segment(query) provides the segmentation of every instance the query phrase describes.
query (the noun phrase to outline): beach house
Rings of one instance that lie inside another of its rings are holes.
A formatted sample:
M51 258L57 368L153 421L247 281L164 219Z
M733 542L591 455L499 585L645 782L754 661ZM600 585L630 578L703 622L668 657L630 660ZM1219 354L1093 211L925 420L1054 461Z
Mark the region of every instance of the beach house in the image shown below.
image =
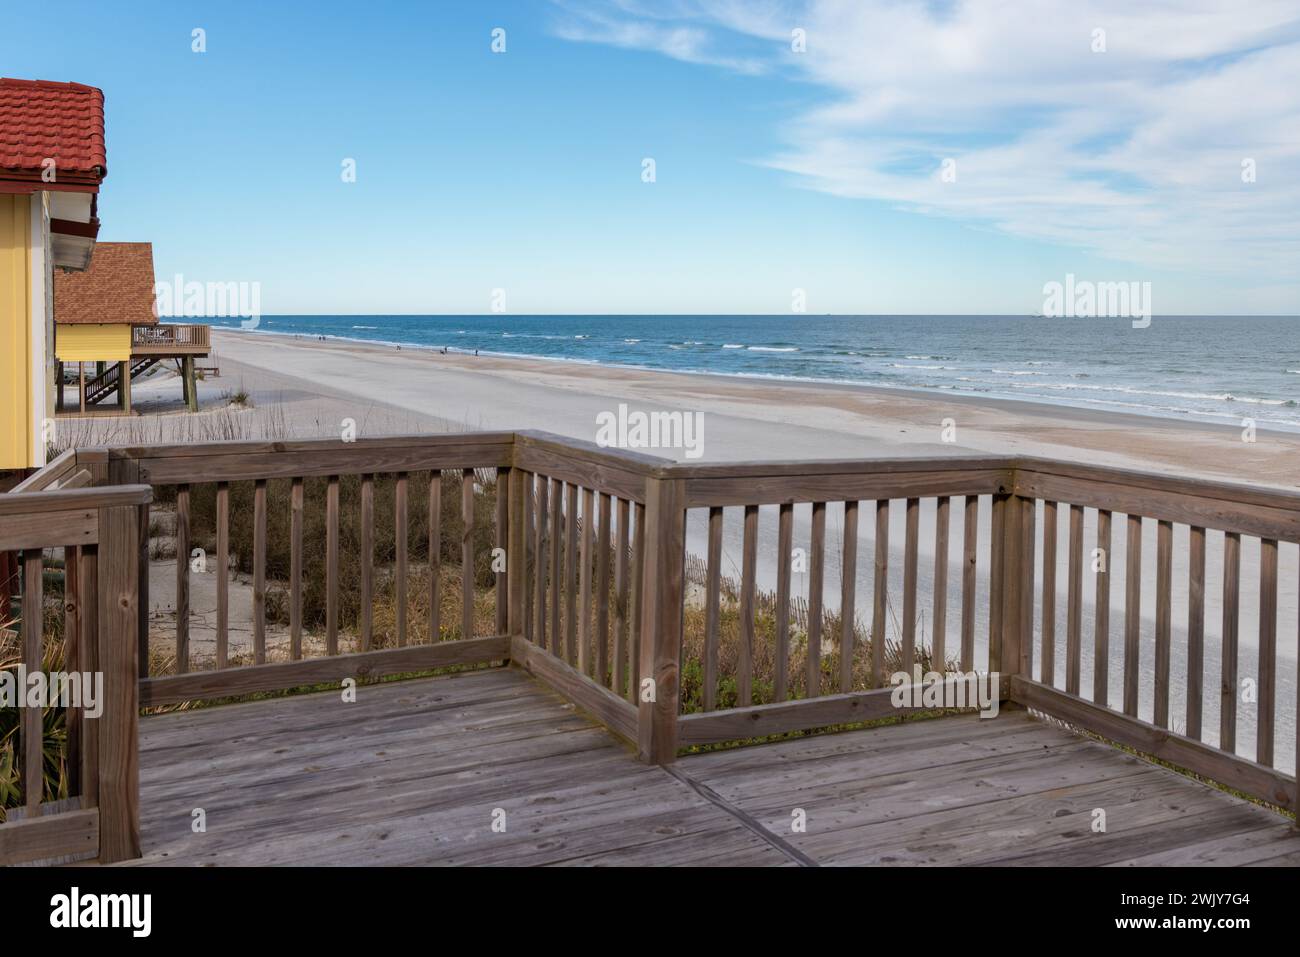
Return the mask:
M206 325L159 324L156 314L153 252L151 243L99 243L91 267L81 272L58 271L54 280L55 348L58 411L80 414L102 411L118 414L131 412L131 381L169 359L174 360L181 374L183 396L191 409L196 407L194 358L209 354L209 331ZM70 373L75 373L77 401L70 401L65 392Z
M0 471L43 466L55 402L56 364L54 345L54 268L85 270L91 260L99 227L97 193L107 173L103 91L82 84L0 78Z

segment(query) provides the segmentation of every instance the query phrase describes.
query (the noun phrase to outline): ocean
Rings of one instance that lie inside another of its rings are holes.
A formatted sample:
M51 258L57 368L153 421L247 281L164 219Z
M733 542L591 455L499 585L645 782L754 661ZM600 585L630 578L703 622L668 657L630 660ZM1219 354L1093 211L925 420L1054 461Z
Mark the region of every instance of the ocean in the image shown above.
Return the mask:
M647 315L517 316L263 316L257 331L494 354L523 356L688 372L841 383L1037 401L1093 409L1146 414L1240 426L1248 418L1259 427L1300 432L1300 317L1154 317L1147 328L1133 328L1131 320L992 316L825 316L798 314L774 316ZM213 325L239 327L250 320L211 319Z

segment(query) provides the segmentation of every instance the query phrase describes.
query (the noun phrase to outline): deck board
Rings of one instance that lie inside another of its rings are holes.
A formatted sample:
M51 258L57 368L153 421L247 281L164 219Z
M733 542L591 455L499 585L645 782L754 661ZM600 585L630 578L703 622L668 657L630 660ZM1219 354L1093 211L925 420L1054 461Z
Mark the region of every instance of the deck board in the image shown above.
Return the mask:
M361 686L355 703L324 693L146 717L140 724L143 864L218 865L706 865L1070 863L1075 864L1295 864L1300 835L1279 815L1016 711L992 720L961 716L683 757L671 773L639 763L627 748L557 695L518 669L496 668L447 677ZM1095 807L1107 809L1107 833L1093 834L1089 825ZM191 811L201 806L207 815L207 832L193 834ZM808 831L791 834L791 811L807 811ZM491 830L496 809L505 811L505 833Z

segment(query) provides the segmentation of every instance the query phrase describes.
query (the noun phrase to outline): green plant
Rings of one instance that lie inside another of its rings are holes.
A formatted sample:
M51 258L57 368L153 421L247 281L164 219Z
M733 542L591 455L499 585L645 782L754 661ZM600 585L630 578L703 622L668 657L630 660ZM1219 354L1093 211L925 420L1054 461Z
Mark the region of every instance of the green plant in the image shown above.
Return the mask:
M42 801L60 800L68 796L70 782L67 749L68 739L65 710L58 708L45 708L42 715ZM23 761L20 749L20 732L24 710L12 705L0 706L0 820L5 809L22 806L25 784L23 777ZM45 610L46 636L42 667L45 672L62 670L64 661L64 650L61 632L61 617L57 612L57 606L47 602ZM22 659L20 634L16 629L18 621L0 622L0 670L16 671Z

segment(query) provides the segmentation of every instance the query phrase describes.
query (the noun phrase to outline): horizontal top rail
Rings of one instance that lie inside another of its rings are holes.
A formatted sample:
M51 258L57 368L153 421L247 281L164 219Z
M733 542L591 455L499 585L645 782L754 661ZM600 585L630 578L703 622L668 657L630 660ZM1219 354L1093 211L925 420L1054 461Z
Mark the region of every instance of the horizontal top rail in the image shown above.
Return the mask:
M515 467L643 504L647 479L684 481L686 508L955 495L1014 494L1289 541L1300 541L1300 492L1033 457L944 455L789 461L750 461L703 464L683 463L539 431L477 432L367 438L221 442L89 449L63 455L14 490L29 493L106 460L137 463L139 480L157 485L445 469Z
M122 485L0 495L0 551L13 551L61 546L87 546L99 543L100 525L100 509L122 506L141 506L152 499L152 489L145 485Z
M894 456L848 459L757 460L701 464L670 464L666 471L670 477L685 479L746 478L790 478L804 476L858 474L862 473L881 474L934 471L941 472L972 470L1010 470L1018 460L1007 456L941 456Z
M1300 492L1227 482L1178 477L1125 469L1085 465L1045 459L1018 459L1014 487L1017 494L1184 524L1300 543Z
M110 460L127 460L138 464L140 480L155 484L174 484L444 469L499 467L510 465L513 433L455 433L431 436L387 437L349 441L328 439L263 442L232 441L185 445L108 448Z
M151 486L140 484L132 484L34 492L21 495L6 494L0 496L0 516L29 515L49 512L139 505L151 502L153 492Z
M535 432L516 433L513 463L516 467L552 478L600 490L637 503L644 503L645 479L661 477L671 466L671 462L623 450L603 448L598 445Z
M49 489L65 478L71 477L78 469L77 451L73 448L65 451L11 489L10 493L29 493Z

